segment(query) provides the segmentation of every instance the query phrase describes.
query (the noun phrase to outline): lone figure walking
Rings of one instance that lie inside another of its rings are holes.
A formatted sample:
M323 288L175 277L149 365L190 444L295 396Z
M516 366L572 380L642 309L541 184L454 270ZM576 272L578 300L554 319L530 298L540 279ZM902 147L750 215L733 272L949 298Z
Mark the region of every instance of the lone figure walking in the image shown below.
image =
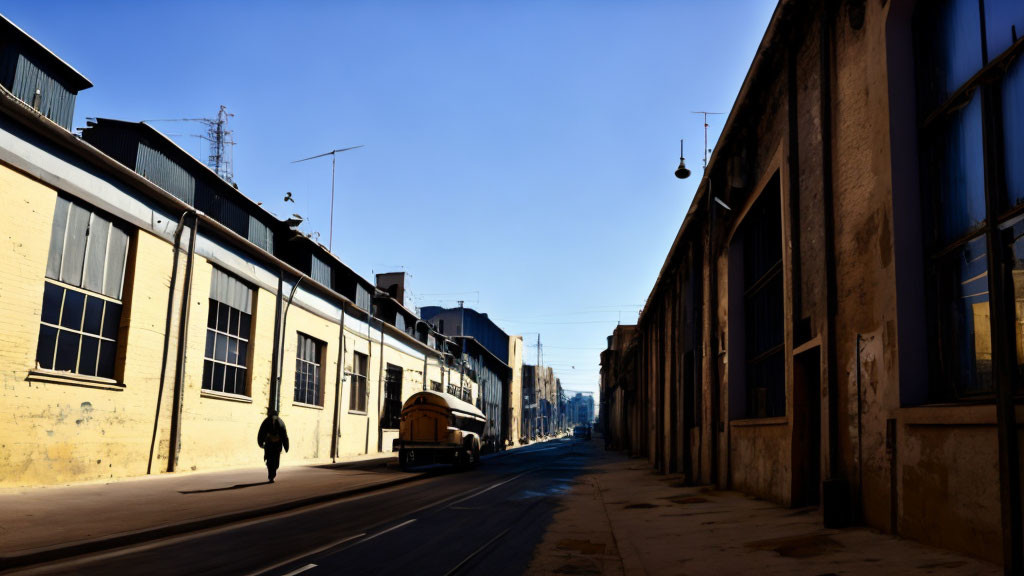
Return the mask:
M289 448L289 442L285 425L274 410L270 410L259 428L257 439L258 445L264 449L264 458L268 471L268 481L273 484L280 462L280 456L282 448L287 452Z

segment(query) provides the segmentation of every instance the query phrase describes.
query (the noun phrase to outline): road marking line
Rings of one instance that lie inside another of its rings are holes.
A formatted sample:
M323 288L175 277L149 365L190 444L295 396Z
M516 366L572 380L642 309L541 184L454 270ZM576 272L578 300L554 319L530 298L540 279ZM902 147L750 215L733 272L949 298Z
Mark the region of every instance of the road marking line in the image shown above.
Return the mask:
M301 573L317 567L317 564L309 564L286 574L283 576L294 576Z
M416 521L416 519L411 519L407 521L377 533L364 539L356 544L361 544L369 541L377 537L392 531L396 530L412 523Z
M287 559L261 571L250 574L250 576L259 576L300 560L317 554L345 543L363 537L367 533L359 533L335 541L317 548L311 551L305 552L300 555Z
M526 474L528 471L516 475L510 478L492 485L482 490L476 492L454 502L449 505L448 508L455 505L483 494L491 490L514 480Z

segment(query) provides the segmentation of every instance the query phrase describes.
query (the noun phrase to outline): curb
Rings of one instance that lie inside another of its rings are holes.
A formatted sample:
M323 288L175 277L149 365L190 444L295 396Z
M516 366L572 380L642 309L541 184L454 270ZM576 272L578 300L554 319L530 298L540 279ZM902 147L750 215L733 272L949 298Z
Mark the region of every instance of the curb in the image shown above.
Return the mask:
M426 477L427 473L420 473L393 480L370 484L259 508L135 531L129 533L95 539L64 546L59 545L20 554L4 555L0 556L0 572L12 569L137 544L275 514L295 509L383 489L411 482Z

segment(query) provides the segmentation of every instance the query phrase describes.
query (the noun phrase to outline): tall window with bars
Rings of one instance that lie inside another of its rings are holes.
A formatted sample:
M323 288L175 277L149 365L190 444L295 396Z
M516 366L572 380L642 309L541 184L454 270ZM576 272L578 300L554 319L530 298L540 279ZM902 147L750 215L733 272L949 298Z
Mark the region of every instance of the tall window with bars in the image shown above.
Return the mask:
M353 352L353 366L350 375L351 379L350 392L350 403L349 410L355 412L366 413L367 394L368 356L358 352Z
M390 429L398 429L400 420L402 404L401 400L402 382L402 378L403 372L401 367L388 364L386 370L384 389L384 398L383 413L381 421L381 428Z
M56 201L46 269L39 338L37 344L36 363L39 368L110 379L114 379L118 335L122 310L122 294L129 242L129 236L126 228L98 212L75 201L59 196Z
M301 333L298 333L294 394L294 401L301 403L319 406L323 406L322 387L322 365L323 353L326 347L325 343Z
M934 372L928 397L935 401L968 401L992 396L994 389L994 354L1014 359L1018 391L1024 374L1024 186L1024 45L1024 3L1019 0L938 0L918 3L914 19L914 33L922 193L925 230L931 364ZM993 291L991 271L1001 261L1000 275L1005 281ZM996 317L1002 310L1017 318L1002 325ZM1006 326L1006 333L993 338L998 325Z
M785 385L781 202L779 176L777 172L766 186L746 216L742 225L743 316L745 345L746 413L747 418L783 417L786 411Z
M250 339L253 289L245 283L220 269L214 268L211 283L202 386L204 390L248 396L249 343Z

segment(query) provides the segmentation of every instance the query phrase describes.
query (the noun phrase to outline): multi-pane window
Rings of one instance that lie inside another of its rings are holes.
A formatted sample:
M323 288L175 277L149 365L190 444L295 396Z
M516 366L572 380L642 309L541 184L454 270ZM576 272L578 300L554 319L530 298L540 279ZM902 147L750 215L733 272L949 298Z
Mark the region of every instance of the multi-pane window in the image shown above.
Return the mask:
M214 267L211 284L202 388L208 390L243 395L247 395L248 358L252 308L252 288L240 280Z
M459 391L459 387L451 383L450 382L447 386L447 393L454 396L458 396L460 395Z
M1024 242L1020 242L1024 210L1024 112L1024 62L1019 34L1024 28L1024 3L1016 0L945 0L918 3L914 24L916 52L922 197L924 204L931 334L931 357L936 376L930 398L942 401L989 395L993 390L993 324L990 304L998 311L1011 301L1016 313L1016 346L1001 352L1016 358L1019 371L1024 371L1022 327L1024 320ZM991 250L1005 253L1013 291L1005 290L1007 302L990 303L990 268L995 262Z
M743 225L743 254L744 330L746 362L746 416L752 418L785 416L785 385L781 214L779 178L777 173L768 184L746 216Z
M402 376L403 372L401 367L388 364L386 371L384 387L384 398L383 413L381 421L381 428L393 429L399 427L402 404L401 400L402 382Z
M321 381L323 352L325 348L325 343L298 332L294 393L294 401L314 405L322 405L323 401L322 394L322 385Z
M349 410L366 413L367 389L368 356L357 352L353 352L353 368L351 373L350 402Z
M118 333L122 308L121 299L129 240L127 232L109 219L77 203L58 196L55 208L50 241L36 359L37 367L105 378L114 378Z

